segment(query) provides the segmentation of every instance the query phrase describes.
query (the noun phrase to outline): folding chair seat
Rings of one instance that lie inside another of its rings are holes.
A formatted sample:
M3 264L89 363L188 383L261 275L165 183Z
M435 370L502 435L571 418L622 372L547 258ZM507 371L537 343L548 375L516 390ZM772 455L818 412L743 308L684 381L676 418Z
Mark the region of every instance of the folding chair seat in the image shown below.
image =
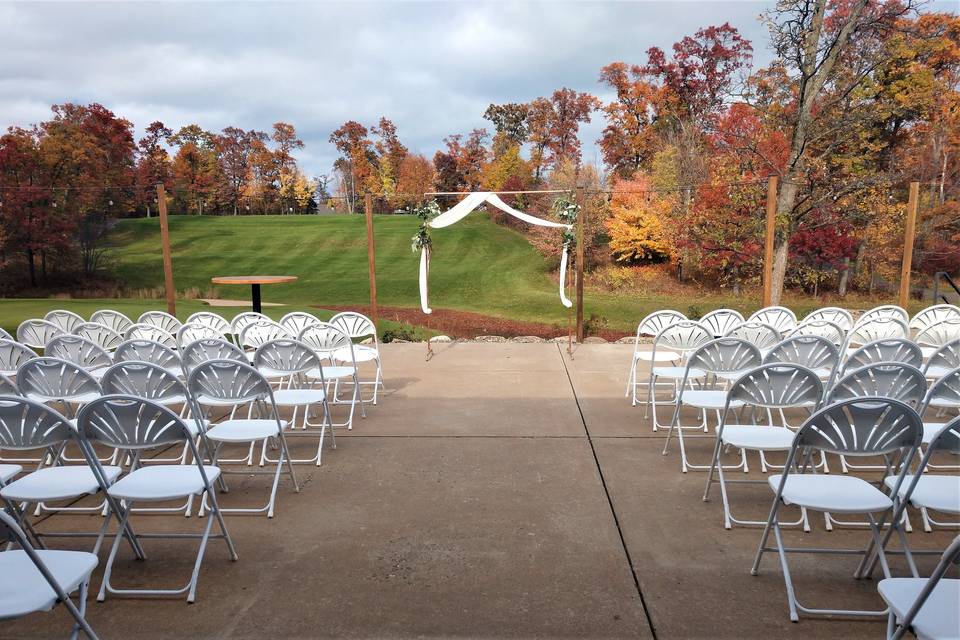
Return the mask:
M708 469L710 465L692 465L687 458L683 433L684 429L701 429L706 431L708 411L715 410L719 424L721 410L728 406L727 399L727 390L718 384L718 379L734 379L761 365L762 357L758 348L747 341L735 338L719 338L711 341L695 349L687 361L687 371L677 389L674 411L662 454L666 455L672 434L676 430L680 447L682 472L686 473L688 469ZM687 389L690 370L714 377L713 389ZM681 425L680 420L681 410L684 405L699 410L702 420L700 425ZM729 408L737 409L743 406L743 401L733 399L729 404ZM743 455L737 468L746 468L746 459Z
M86 405L78 415L78 431L90 452L95 442L131 453L168 445L186 444L191 450L193 463L138 467L112 484L102 483L100 488L115 501L122 501L127 507L122 514L120 528L113 542L106 564L98 600L103 602L107 593L136 596L187 595L187 603L195 600L200 569L208 541L212 538L224 539L232 561L238 557L222 517L213 486L221 472L215 464L204 464L190 431L182 419L167 408L153 401L124 395L110 395ZM184 587L171 589L132 589L116 588L111 584L112 572L121 541L125 537L133 543L145 538L199 539L199 547L189 582ZM207 505L206 523L202 533L136 533L128 524L134 503L151 503L192 498L203 495ZM99 468L100 464L92 454L89 459L90 465ZM211 535L214 520L219 525L220 533Z
M948 371L931 385L922 403L921 415L925 415L931 408L943 412L960 413L960 366ZM944 422L924 421L924 444L929 443L934 435L943 427Z
M23 471L23 469L21 465L9 463L0 464L0 488L6 485L10 480Z
M636 391L639 384L637 373L637 367L640 362L651 363L676 363L682 358L681 354L665 348L655 351L640 350L640 341L642 337L654 337L669 325L687 320L686 316L679 312L671 310L663 310L651 313L641 320L637 328L626 388L625 396L631 397L632 407L637 405L637 395ZM672 387L674 383L667 383Z
M760 309L749 316L748 321L757 321L771 326L782 335L792 329L797 325L797 319L795 314L790 309L780 306L771 306Z
M0 509L0 541L17 545L21 549L11 549L0 552L0 574L3 578L0 582L0 620L14 619L37 612L50 611L59 603L63 604L75 621L71 635L71 640L75 639L81 630L91 640L97 640L97 636L85 618L87 593L90 577L98 563L97 555L88 552L35 549L26 534L11 515ZM78 604L74 604L69 596L78 591Z
M112 352L122 343L124 339L122 335L114 330L102 324L93 322L86 322L74 328L73 335L84 338L92 342L107 352Z
M327 399L326 386L323 376L323 368L316 354L309 345L296 340L286 339L279 339L261 345L256 352L254 359L254 367L268 378L273 377L286 379L279 389L274 390L274 400L278 407L293 408L293 414L290 422L293 428L291 434L313 435L316 431L312 430L307 434L308 427L319 427L319 441L316 455L308 459L292 459L293 463L315 463L320 467L323 442L327 427L331 423L330 410ZM324 414L320 423L311 423L309 419L310 408L318 405ZM319 373L319 387L310 386L306 374L314 370ZM277 462L268 458L266 445L261 452L261 467L267 462ZM301 429L296 431L297 413L302 410ZM331 428L334 449L336 445L332 426Z
M960 627L960 609L957 605L960 600L960 579L943 578L949 567L960 562L960 535L954 540L944 553L930 578L892 578L881 580L878 586L878 592L887 604L889 611L886 637L890 640L898 640L911 631L919 639L944 639L957 638Z
M373 362L376 367L373 381L361 381L358 374L357 383L361 388L362 395L362 385L373 386L372 396L367 400L376 405L378 401L378 391L383 388L382 367L379 349L378 335L376 327L368 317L356 312L341 312L332 317L329 324L338 328L350 338L351 345L335 350L332 354L333 361L356 367L360 363ZM369 344L354 344L354 340L370 340Z
M60 328L62 332L68 334L73 333L76 328L86 321L76 313L66 310L53 310L44 315L44 320L52 323Z
M17 342L18 342L32 349L43 349L50 340L54 337L61 334L66 333L60 326L46 320L34 319L28 319L19 325L17 331Z
M200 363L189 374L187 387L194 404L193 414L196 420L205 416L204 407L249 406L247 418L229 417L222 421L212 423L202 437L213 444L212 464L216 465L221 447L226 444L249 444L264 443L269 438L276 439L280 451L274 471L264 473L273 474L273 483L267 504L259 508L239 508L221 509L225 513L259 513L266 512L268 517L273 517L277 491L282 468L285 463L295 491L300 491L291 462L285 434L287 422L281 419L274 399L273 390L268 381L251 366L234 360L220 359ZM252 471L234 471L224 469L221 474L234 473L243 475L260 474L264 472ZM255 407L261 414L254 419L252 412ZM225 483L221 482L221 486L226 489Z
M90 322L104 325L122 336L126 333L127 329L134 324L132 320L123 313L113 310L99 310L90 315Z
M775 424L770 410L798 409L815 410L823 399L823 386L818 376L813 370L798 364L774 362L762 365L746 373L734 382L726 396L726 400L717 430L714 450L710 465L703 499L707 502L715 468L717 470L723 503L725 528L730 529L734 523L745 525L763 525L766 521L737 519L730 508L727 483L764 484L764 480L735 480L726 478L720 459L721 450L725 447L733 447L742 451L773 452L789 452L796 433L786 426ZM730 409L736 406L762 410L769 419L767 424L727 423L731 417ZM788 524L803 524L808 529L804 512L800 521Z
M788 561L789 553L823 553L860 555L862 559L854 575L860 576L876 556L887 579L891 576L885 553L885 542L881 536L887 517L896 513L897 502L872 484L859 477L813 473L802 463L818 451L848 456L875 456L900 454L902 462L900 476L891 494L896 496L921 440L923 423L916 411L901 401L887 398L868 397L845 400L820 409L804 422L794 439L782 474L770 475L768 482L775 495L751 572L757 576L764 552L777 551L781 562L791 621L798 621L800 611L806 614L863 617L886 615L886 611L863 611L812 608L801 605L796 597ZM863 549L785 547L778 513L785 503L816 511L865 515L869 521L870 543ZM775 546L767 546L771 531L775 539Z
M677 320L667 324L654 338L649 362L652 364L648 379L646 409L650 411L652 418L653 432L669 425L660 425L656 407L660 404L674 405L678 386L684 378L691 381L702 379L706 373L694 368L689 370L684 361L689 354L713 339L711 330L698 322L687 320ZM663 350L680 356L677 363L667 366L658 365L657 354ZM659 383L671 389L672 396L668 401L662 402L657 399L656 389Z
M153 326L171 335L176 335L182 324L177 318L166 312L160 311L146 311L138 318L137 323Z
M328 404L349 404L349 415L343 423L330 423L331 428L344 426L351 430L356 406L360 406L361 416L365 417L364 403L360 389L359 370L355 361L337 359L334 354L340 352L339 358L348 358L353 352L353 343L351 338L339 328L327 323L309 325L297 339L308 346L317 356L320 366L310 369L303 374L307 379L320 380L325 386ZM350 400L341 400L339 396L339 387L342 379L353 386ZM324 360L331 364L323 364Z
M825 307L816 310L808 314L801 322L801 324L818 320L825 320L833 323L841 328L845 334L853 327L854 324L851 313L845 309L837 307Z

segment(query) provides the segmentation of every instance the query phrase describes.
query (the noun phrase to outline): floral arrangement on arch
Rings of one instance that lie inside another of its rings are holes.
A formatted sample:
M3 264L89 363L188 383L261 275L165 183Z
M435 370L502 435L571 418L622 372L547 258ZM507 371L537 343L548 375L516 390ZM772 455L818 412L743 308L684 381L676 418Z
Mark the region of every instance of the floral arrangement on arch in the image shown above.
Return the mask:
M417 234L412 237L411 249L414 254L425 248L432 248L432 238L430 233L428 223L441 214L440 208L435 199L431 201L420 205L415 206L411 209L411 213L417 216L421 221Z

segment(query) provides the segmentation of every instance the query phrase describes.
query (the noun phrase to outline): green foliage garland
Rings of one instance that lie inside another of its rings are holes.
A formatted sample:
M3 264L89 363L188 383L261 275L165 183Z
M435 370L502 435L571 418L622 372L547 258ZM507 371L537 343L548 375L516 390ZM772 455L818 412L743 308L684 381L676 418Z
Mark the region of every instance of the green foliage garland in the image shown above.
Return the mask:
M568 196L561 196L555 199L552 208L555 215L564 223L569 225L575 225L579 214L580 206L572 199ZM576 236L573 226L571 228L565 229L563 235L563 246L573 245L576 240Z
M425 247L432 247L432 240L428 225L430 221L439 216L441 212L438 204L435 199L427 203L412 208L411 212L422 220L416 236L412 237L411 249L413 253L417 253Z

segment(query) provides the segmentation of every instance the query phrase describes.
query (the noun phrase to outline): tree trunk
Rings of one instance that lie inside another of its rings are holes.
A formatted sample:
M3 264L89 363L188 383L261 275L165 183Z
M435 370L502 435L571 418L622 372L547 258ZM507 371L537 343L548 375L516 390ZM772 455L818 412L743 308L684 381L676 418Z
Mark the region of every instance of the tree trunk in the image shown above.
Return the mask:
M840 273L840 277L838 285L838 295L841 297L845 297L850 273L850 258L848 257L844 259L843 266Z
M30 282L31 286L35 287L37 286L36 269L35 264L34 253L31 248L27 248L26 253L28 268Z
M782 296L788 257L788 242L782 241L775 248L771 284L771 305L780 305Z

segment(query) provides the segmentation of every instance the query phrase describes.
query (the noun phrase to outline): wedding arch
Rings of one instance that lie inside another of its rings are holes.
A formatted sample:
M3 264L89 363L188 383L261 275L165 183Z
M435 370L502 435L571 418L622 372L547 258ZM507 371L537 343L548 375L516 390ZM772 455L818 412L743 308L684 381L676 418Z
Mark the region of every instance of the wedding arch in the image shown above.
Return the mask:
M472 192L450 209L425 222L426 227L436 229L450 226L460 221L481 205L488 204L524 222L538 226L564 229L570 233L574 225L539 218L518 210L508 205L493 192ZM428 280L430 264L431 243L420 241L419 288L422 312L430 315L433 310L429 307L428 292ZM560 268L559 296L563 306L569 308L573 306L565 293L565 282L570 242L570 238L566 237L563 245Z

